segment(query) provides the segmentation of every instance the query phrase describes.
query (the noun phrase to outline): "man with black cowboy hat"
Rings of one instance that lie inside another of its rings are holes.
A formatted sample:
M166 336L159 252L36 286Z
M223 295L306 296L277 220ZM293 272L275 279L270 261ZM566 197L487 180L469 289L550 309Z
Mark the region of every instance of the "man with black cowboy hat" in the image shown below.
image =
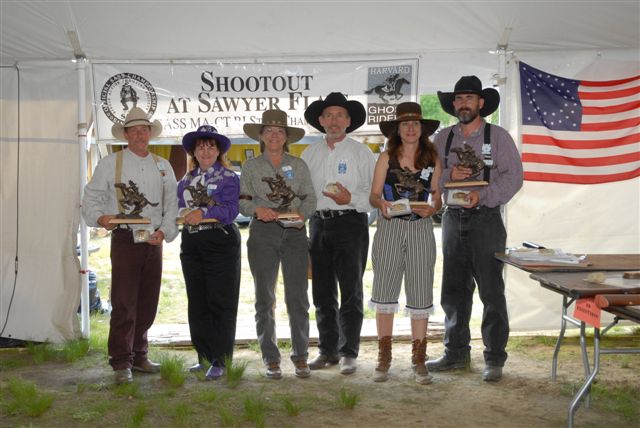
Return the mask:
M159 297L162 268L162 240L170 242L177 236L176 217L178 209L176 194L176 181L172 167L168 161L149 152L148 147L150 139L157 137L162 131L162 124L157 120L151 122L143 110L136 107L131 110L122 124L113 124L112 133L115 138L129 143L127 148L103 158L98 164L91 180L85 187L82 205L82 215L88 226L104 228L111 231L111 255L112 271L111 300L112 308L108 343L109 363L113 367L116 383L132 381L132 370L148 373L159 373L159 365L147 359L148 348L147 333L155 318ZM150 219L150 224L117 224L112 221L119 214L125 214L114 184L131 182L136 185L140 193L150 202L142 209L141 216ZM133 235L145 229L149 230L146 242L136 243Z
M325 99L312 102L305 112L305 118L311 126L325 134L324 140L309 146L301 155L309 167L317 200L317 210L310 220L310 227L313 301L316 308L316 318L319 334L319 355L308 363L312 370L340 362L341 374L355 373L363 318L363 295L362 278L366 265L369 239L368 226L369 196L375 161L371 149L346 135L363 125L366 119L365 107L357 101L348 101L342 93L332 92ZM340 305L338 301L338 285L340 289Z
M486 381L499 381L502 376L502 368L507 358L505 350L509 335L509 325L502 273L504 265L493 257L495 253L504 251L506 243L506 232L501 215L501 208L521 189L523 178L522 164L514 141L505 129L495 125L489 125L483 118L496 111L500 100L499 93L493 88L482 89L481 81L475 76L464 76L456 83L454 91L449 93L437 92L443 110L459 119L459 123L443 130L436 136L435 142L443 168L440 185L472 179L484 180L488 185L468 188L462 206L449 203L443 217L443 253L444 257L441 302L445 315L445 355L426 364L430 371L441 371L467 367L470 362L470 333L469 326L474 290L477 285L484 308L481 330L485 347L484 353L485 367L481 377ZM484 168L476 173L472 168L462 166L453 152L463 148L472 149L476 157L483 160ZM444 199L448 202L448 193L455 191L444 188Z

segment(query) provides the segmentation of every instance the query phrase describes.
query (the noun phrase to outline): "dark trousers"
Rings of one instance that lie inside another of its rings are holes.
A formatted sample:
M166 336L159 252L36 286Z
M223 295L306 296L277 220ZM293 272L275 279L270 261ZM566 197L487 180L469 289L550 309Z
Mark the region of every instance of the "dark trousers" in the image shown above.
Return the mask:
M312 280L313 301L316 308L316 320L319 333L319 349L321 354L333 356L338 355L352 357L358 357L361 330L363 318L363 289L362 278L366 265L369 239L367 213L356 213L325 220L313 215L310 221ZM338 284L340 292L340 305L338 305Z
M146 360L148 350L147 331L152 325L156 315L160 291L162 267L162 246L154 246L143 243L134 244L132 232L128 230L116 229L112 232L110 253L112 268L111 302L112 308L108 343L109 361L114 370L129 368Z
M236 226L232 224L191 234L185 228L182 233L181 250L180 256L188 299L188 319L192 343L198 353L200 361L205 360L212 364L223 366L225 357L232 358L236 331L236 323L240 284L240 235Z
M484 358L487 365L503 366L507 358L505 350L509 335L509 326L506 302L504 291L505 287L502 274L504 264L493 257L496 252L504 252L506 243L506 233L500 213L499 208L481 208L477 210L447 209L443 217L443 273L441 303L445 313L445 335L444 342L446 353L454 359L468 359L470 348L470 335L469 324L472 308L473 294L477 283L480 298L484 306L481 330L485 348Z

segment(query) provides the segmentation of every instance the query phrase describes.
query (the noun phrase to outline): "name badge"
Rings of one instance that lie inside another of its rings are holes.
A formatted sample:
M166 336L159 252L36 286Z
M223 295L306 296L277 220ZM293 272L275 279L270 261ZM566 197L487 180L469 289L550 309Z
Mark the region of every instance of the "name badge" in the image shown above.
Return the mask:
M286 165L281 168L286 179L293 179L294 177L294 172L292 167L288 165Z
M344 160L340 160L338 166L338 174L346 174L347 172L347 162Z
M157 162L157 167L162 177L164 177L166 173L165 168L165 167L164 163L161 162Z
M207 189L210 190L216 190L217 188L217 184L210 183L207 185Z
M420 179L427 181L428 181L430 177L434 170L434 168L430 166L431 167L423 168L421 172Z

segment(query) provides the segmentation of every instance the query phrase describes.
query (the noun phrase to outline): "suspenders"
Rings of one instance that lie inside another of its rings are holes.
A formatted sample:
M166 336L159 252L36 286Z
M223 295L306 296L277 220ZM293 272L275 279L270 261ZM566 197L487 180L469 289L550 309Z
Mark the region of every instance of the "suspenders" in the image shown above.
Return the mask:
M484 142L482 150L483 160L485 162L485 166L483 170L483 180L489 182L490 176L490 170L493 163L491 156L490 128L490 124L486 122L484 130ZM448 154L449 154L454 135L453 128L449 132L446 143L444 159L445 163L445 168L448 168Z

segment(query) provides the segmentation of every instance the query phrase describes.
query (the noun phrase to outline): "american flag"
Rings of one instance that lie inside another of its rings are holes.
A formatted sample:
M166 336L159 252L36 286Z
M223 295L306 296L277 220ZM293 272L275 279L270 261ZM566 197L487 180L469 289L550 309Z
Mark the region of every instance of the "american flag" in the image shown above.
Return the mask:
M519 67L521 90L522 114L522 157L525 180L586 184L602 183L625 180L640 176L640 75L623 79L606 81L588 81L563 78L537 69L520 61Z

